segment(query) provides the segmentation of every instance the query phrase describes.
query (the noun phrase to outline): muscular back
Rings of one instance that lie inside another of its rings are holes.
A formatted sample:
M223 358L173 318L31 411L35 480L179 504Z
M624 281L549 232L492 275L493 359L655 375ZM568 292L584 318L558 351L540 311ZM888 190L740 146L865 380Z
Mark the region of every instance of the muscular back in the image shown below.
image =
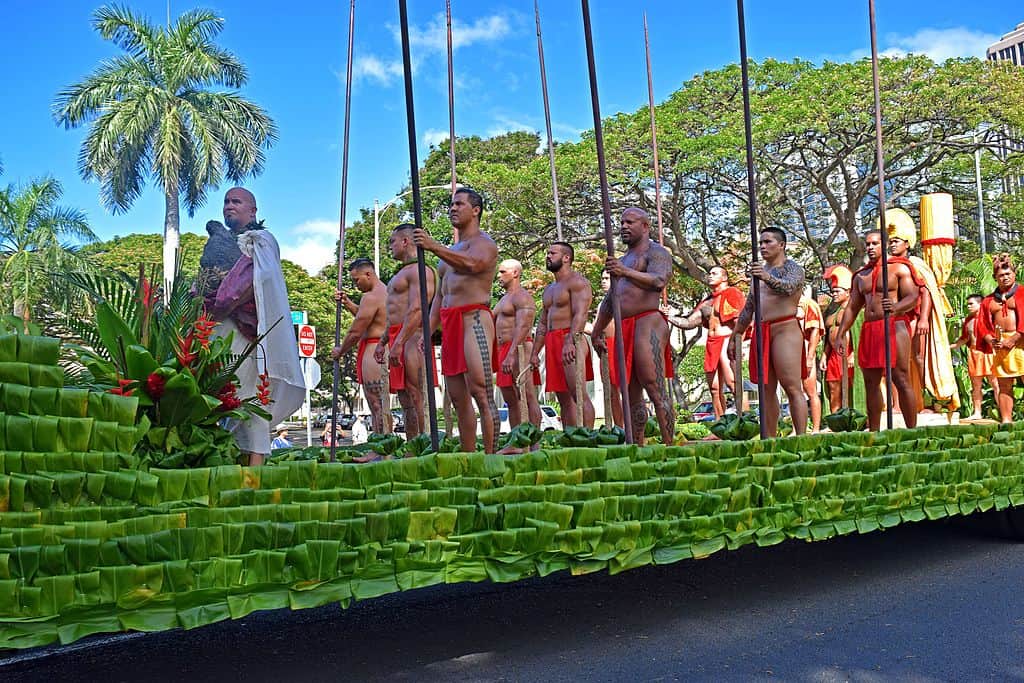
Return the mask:
M469 252L487 262L488 266L476 272L460 271L444 261L439 266L438 275L441 280L441 307L451 308L473 304L489 304L491 297L491 287L497 271L497 246L487 234L482 232L452 245L451 250L457 252Z

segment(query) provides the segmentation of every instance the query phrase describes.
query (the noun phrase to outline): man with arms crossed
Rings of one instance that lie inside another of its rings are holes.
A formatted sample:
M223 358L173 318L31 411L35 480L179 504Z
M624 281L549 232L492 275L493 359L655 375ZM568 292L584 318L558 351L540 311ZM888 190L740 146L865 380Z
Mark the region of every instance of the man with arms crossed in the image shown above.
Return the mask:
M578 387L582 403L583 425L577 425L577 392L575 367L577 355L583 355L585 366L585 381L593 380L594 376L590 348L583 336L593 295L590 283L579 273L573 269L574 249L569 243L553 242L546 253L546 269L554 274L555 281L546 287L542 296L543 307L535 333L535 339L544 341L546 381L546 391L555 393L560 405L563 425L594 427L595 411L585 387ZM533 367L539 367L540 343L534 345L530 362Z
M764 286L760 287L761 330L763 356L758 359L755 341L750 344L749 365L751 380L756 381L759 371L763 369L765 389L764 395L765 405L760 407L768 436L777 436L780 411L777 393L780 384L788 398L795 434L803 434L807 427L807 405L803 389L803 379L807 372L803 333L796 315L799 299L805 283L804 271L801 266L786 256L786 236L782 229L771 227L761 230L759 243L763 264L755 262L749 266L749 274L761 280ZM754 319L754 293L752 289L740 314L730 344L729 356L733 359L741 346L743 334Z
M648 417L643 395L645 391L654 406L663 443L672 444L674 436L674 418L665 387L665 379L672 376L671 351L668 344L670 331L667 321L659 306L662 292L667 285L672 271L672 256L660 245L650 239L650 218L641 208L632 207L625 210L621 216L620 239L628 246L623 258L607 257L605 268L616 280L601 305L592 332L595 348L605 347L604 329L612 317L611 296L619 300L622 318L621 336L625 354L625 378L618 377L627 383L629 393L633 442L643 444L645 427Z
M396 394L403 409L406 438L410 439L424 432L426 425L424 393L426 379L425 359L419 343L422 338L422 314L416 245L413 240L414 226L406 222L397 226L390 236L390 246L393 258L403 264L387 285L386 309L388 335L379 341L374 352L374 359L382 364L386 355L388 359L390 391ZM432 301L436 284L433 269L427 268L427 300Z
M1016 282L1016 274L1009 254L1003 253L993 257L993 274L997 283L997 289L982 301L977 328L977 349L985 353L993 352L993 372L998 380L999 387L998 404L1001 422L1012 422L1014 402L1013 387L1019 377L1024 376L1024 350L1020 347L1024 336L1024 292Z
M349 273L353 282L362 293L358 306L340 289L335 296L354 316L353 323L340 345L333 348L331 352L332 359L337 360L357 345L356 372L357 383L361 385L371 413L373 432L385 433L384 413L387 409L384 403L387 391L382 362L378 363L368 349L375 349L387 331L387 288L375 272L372 261L365 258L358 258L349 265Z
M493 377L492 354L495 338L494 321L491 315L490 294L497 267L498 249L492 238L480 229L480 220L484 207L482 197L472 188L462 187L454 192L449 213L450 221L459 234L459 241L449 248L434 240L425 230L417 229L414 233L415 244L437 255L441 261L438 271L440 294L432 304L430 312L430 330L442 329L441 364L446 386L456 411L461 449L471 452L475 450L477 425L474 403L479 416L485 452L494 453L500 418L493 397Z
M538 370L534 369L531 374L529 387L521 398L518 379L521 372L526 369L519 366L518 347L523 346L525 358L531 357L534 343L531 334L536 315L536 308L532 295L521 286L522 265L519 261L510 259L501 262L498 267L498 282L506 292L493 310L497 343L497 355L496 382L508 407L509 425L513 428L522 422L524 417L520 412L520 400L525 402L529 422L539 427L541 419L540 409L535 387L541 384Z
M888 269L888 283L881 279L881 260L882 240L880 232L874 231L864 236L868 261L867 265L855 273L849 301L834 342L837 354L843 358L846 353L847 336L858 314L864 308L865 316L858 348L858 363L863 372L869 431L879 431L883 406L881 383L885 373L884 312L890 313L890 350L892 366L892 381L897 394L906 426L913 429L916 425L918 406L910 376L910 350L911 342L909 320L917 304L919 288L909 267L901 263L889 264Z
M727 386L736 395L732 365L729 361L726 345L732 333L735 321L744 304L744 296L738 288L730 285L727 272L723 266L713 266L708 272L707 281L712 294L700 302L695 310L686 319L668 318L669 323L684 330L690 330L702 325L708 330L704 351L704 369L715 415L718 419L725 413L726 407L725 391Z

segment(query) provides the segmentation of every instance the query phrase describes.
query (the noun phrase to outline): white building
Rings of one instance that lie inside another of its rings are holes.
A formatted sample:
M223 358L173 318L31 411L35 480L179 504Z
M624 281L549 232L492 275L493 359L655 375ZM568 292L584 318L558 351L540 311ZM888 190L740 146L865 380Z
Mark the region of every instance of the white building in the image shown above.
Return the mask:
M1002 36L1000 40L989 46L986 51L986 58L991 61L1005 61L1017 65L1024 65L1024 23L1019 23L1014 30Z

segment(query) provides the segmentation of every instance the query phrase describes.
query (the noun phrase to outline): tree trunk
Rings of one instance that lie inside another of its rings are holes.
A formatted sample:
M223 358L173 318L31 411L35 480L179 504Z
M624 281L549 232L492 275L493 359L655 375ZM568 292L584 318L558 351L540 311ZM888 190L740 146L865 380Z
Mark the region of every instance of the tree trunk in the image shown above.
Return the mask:
M163 245L163 272L165 300L172 288L177 267L177 262L180 239L179 218L179 196L176 183L173 187L165 187L165 219Z

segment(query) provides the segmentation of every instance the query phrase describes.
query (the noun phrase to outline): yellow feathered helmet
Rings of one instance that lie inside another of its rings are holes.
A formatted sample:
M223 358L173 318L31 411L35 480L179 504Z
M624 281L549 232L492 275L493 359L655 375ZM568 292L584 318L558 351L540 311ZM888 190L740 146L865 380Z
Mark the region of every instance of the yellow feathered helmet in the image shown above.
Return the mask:
M841 264L837 264L828 267L824 273L824 278L832 288L842 288L847 290L851 290L852 280L852 273L849 268Z
M903 209L895 208L886 210L885 214L887 233L889 237L894 237L906 241L909 247L913 248L917 241L917 232L915 224L910 215ZM876 229L879 229L879 221L876 221Z

